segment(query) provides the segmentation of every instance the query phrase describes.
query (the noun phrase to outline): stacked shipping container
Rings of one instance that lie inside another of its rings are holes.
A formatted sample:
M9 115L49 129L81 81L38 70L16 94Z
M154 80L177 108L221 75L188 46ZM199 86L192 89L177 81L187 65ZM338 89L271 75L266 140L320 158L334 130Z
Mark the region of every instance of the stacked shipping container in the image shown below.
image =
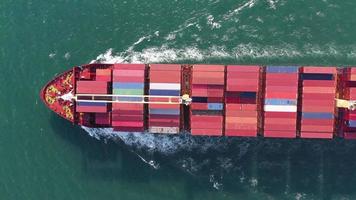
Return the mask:
M112 94L119 95L144 95L145 69L145 64L116 64L113 66L112 89ZM129 103L112 103L112 125L115 130L122 131L144 131L144 108L143 104ZM134 102L142 102L144 97L118 97L113 99L114 100Z
M225 136L251 136L256 137L258 129L258 99L257 99L259 90L260 70L260 66L227 66L227 70L226 75L227 75L225 101L226 105L225 118Z
M76 84L76 94L107 94L108 88L108 83L105 81L77 81ZM76 106L76 112L95 113L103 113L107 112L107 103L95 102L81 102L77 101Z
M102 69L98 68L97 70L96 68L96 75L95 73L96 81L102 81L111 82L111 78L112 70L111 68Z
M224 108L223 104L224 100L225 71L225 67L222 65L195 65L193 67L192 78L192 97L193 101L191 105L191 135L200 135L219 136L223 135L223 112Z
M172 96L177 97L174 99L179 99L181 92L181 65L171 65L151 64L150 67L150 74L149 95L158 96ZM180 104L149 104L149 131L153 133L179 133L180 129ZM151 102L159 101L168 102L168 98L150 98Z
M301 138L332 138L334 130L335 97L336 87L336 67L303 67L301 76L302 82L302 99L301 132Z
M345 68L345 73L343 79L346 82L344 91L345 91L345 96L347 100L355 101L356 99L356 68L347 68L346 70ZM345 119L343 126L344 134L344 138L349 139L356 139L356 110L344 110L344 121Z
M296 137L297 123L297 108L298 92L299 68L295 66L266 66L266 82L265 91L264 114L264 136L267 137L293 138Z

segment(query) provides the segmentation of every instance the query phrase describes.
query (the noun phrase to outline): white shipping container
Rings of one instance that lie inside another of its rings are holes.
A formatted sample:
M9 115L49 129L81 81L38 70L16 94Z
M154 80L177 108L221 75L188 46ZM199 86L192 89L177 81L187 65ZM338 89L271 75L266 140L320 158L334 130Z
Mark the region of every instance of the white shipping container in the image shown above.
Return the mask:
M264 111L269 112L297 112L297 106L295 105L265 105L264 107Z
M181 88L181 87L180 83L150 83L150 89L157 90L180 90Z

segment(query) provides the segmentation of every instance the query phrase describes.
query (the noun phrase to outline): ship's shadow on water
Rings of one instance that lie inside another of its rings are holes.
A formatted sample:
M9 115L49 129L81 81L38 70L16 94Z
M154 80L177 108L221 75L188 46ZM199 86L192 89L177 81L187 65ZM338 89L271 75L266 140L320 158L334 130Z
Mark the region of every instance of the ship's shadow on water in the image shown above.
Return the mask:
M109 140L105 142L89 136L86 131L63 120L53 115L51 122L53 129L60 137L81 149L83 160L83 173L90 178L107 180L109 181L126 179L131 182L148 183L152 180L159 181L173 180L178 178L184 182L187 195L194 195L194 191L218 189L232 193L247 192L251 191L269 196L287 196L292 197L296 195L326 199L337 196L343 196L356 195L356 188L353 184L356 180L356 141L337 140L266 139L260 138L256 139L244 138L193 138L189 136L174 137L170 136L149 136L151 141L145 146L142 142L135 143L135 135L130 135L119 139L115 142ZM149 161L153 161L156 165L148 165ZM160 148L169 148L168 153ZM171 148L175 144L178 148ZM185 145L192 145L191 149ZM166 144L169 140L174 141Z

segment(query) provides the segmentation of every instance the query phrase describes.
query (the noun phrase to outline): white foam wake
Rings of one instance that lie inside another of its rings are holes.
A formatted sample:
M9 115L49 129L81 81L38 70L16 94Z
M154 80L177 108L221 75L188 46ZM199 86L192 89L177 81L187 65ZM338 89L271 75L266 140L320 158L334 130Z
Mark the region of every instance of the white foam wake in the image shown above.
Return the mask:
M132 47L131 50L117 53L113 53L113 49L109 49L104 53L99 55L93 62L112 63L148 63L187 62L197 62L213 60L217 60L229 62L238 62L247 58L250 59L279 59L310 58L321 57L328 58L332 57L350 59L344 61L355 60L356 58L356 46L338 46L331 44L326 44L322 46L316 45L306 45L303 47L299 47L289 44L270 46L266 46L251 44L240 44L229 50L224 46L216 46L206 49L200 49L196 46L192 46L181 48L171 48L166 45L163 45L159 47L152 47L146 48L141 51L132 51Z

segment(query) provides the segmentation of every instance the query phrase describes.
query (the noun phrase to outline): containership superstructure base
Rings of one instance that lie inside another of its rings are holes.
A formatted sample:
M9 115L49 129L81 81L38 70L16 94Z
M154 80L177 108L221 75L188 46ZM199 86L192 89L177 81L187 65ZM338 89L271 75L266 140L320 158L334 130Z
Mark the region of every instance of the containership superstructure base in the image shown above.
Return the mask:
M59 115L75 124L90 127L106 128L110 127L117 131L134 132L146 132L166 134L177 134L188 132L193 135L216 136L226 136L286 138L316 138L331 139L337 137L349 139L356 139L356 113L355 109L356 91L356 67L278 66L215 65L142 64L104 64L96 63L75 67L57 76L41 90L41 98L48 107Z

